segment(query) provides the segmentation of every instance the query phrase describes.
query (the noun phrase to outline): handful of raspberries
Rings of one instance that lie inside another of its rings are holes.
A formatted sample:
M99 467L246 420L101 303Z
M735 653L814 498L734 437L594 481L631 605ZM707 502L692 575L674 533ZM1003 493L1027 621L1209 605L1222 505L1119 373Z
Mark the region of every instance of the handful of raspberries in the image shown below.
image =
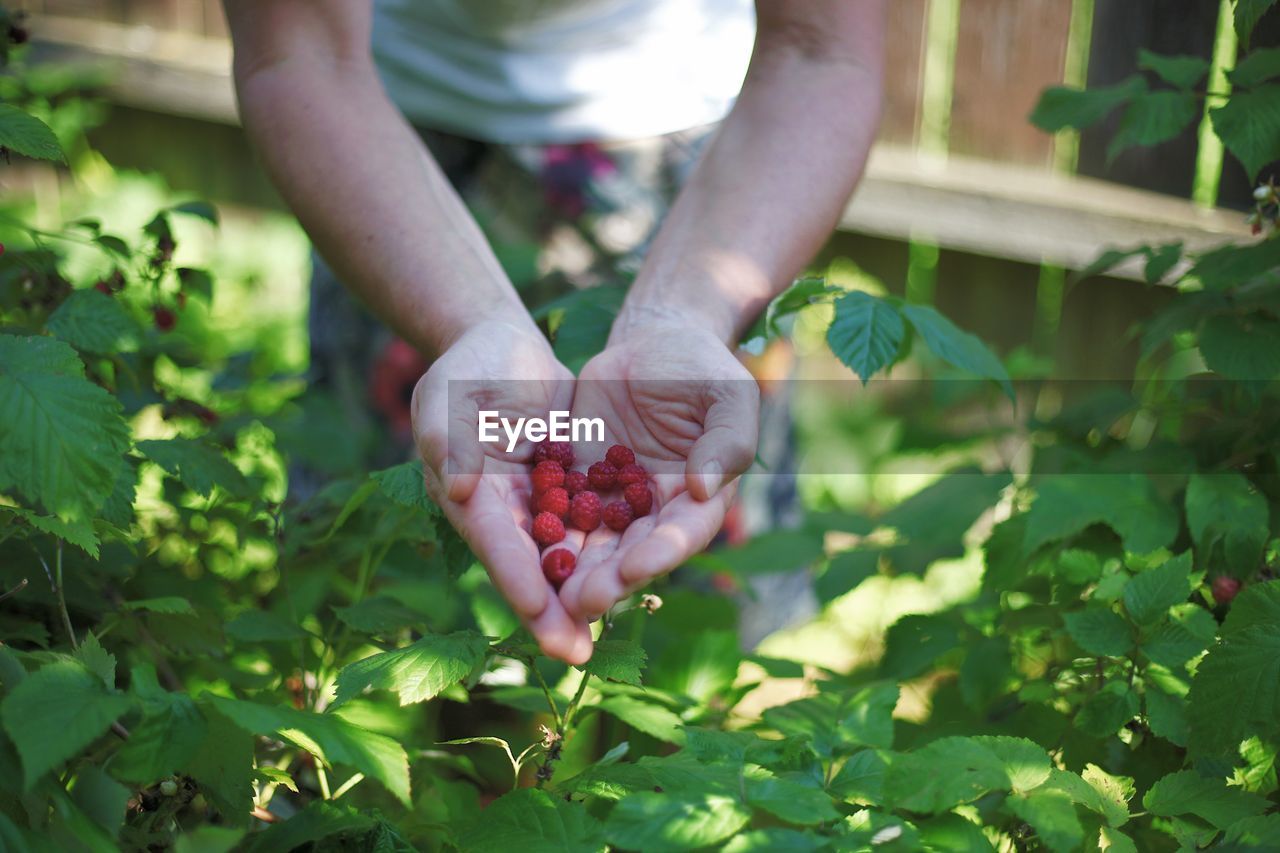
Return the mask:
M605 459L590 466L585 473L572 469L575 457L572 445L566 442L543 441L535 450L531 475L533 490L531 508L535 514L531 534L537 544L544 548L560 542L566 537L566 524L588 534L603 525L621 534L636 518L649 514L653 503L648 474L636 461L634 451L622 445L614 445L607 451ZM542 560L543 575L557 589L571 576L576 565L576 557L565 548L547 551ZM622 498L604 505L601 493L620 493Z

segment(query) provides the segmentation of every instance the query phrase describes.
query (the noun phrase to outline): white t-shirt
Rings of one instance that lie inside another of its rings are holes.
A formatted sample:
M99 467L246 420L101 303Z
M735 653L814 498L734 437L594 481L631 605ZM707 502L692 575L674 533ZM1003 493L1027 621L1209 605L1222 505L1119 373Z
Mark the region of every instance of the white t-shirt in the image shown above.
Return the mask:
M498 143L543 143L639 139L716 122L728 111L741 86L752 48L755 21L752 0L376 0L372 50L389 95L411 121L426 127Z

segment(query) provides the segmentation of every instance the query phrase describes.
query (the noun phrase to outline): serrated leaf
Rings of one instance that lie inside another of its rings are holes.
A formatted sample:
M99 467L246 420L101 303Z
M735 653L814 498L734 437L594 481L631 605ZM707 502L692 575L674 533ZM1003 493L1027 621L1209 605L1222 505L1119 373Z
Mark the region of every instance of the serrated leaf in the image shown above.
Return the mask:
M777 775L763 768L752 765L743 773L746 802L751 806L766 811L785 822L797 825L810 826L838 819L841 815L836 810L829 795L820 788L800 783L789 778Z
M1156 736L1164 738L1177 746L1185 747L1188 739L1188 728L1185 699L1165 692L1153 684L1148 684L1144 693L1145 711L1149 728Z
M751 813L734 798L721 794L691 792L680 795L642 791L628 796L615 805L604 826L608 841L624 849L640 851L675 851L692 850L718 843L732 836L746 824Z
M1244 476L1235 472L1212 473L1193 473L1188 482L1185 505L1187 525L1202 561L1211 556L1213 544L1221 539L1228 570L1248 576L1257 565L1268 536L1268 510L1266 498L1254 489Z
M422 462L411 461L378 471L373 472L369 475L377 484L382 493L396 503L404 506L436 511L435 505L427 495ZM359 495L364 490L356 490Z
M0 513L8 513L20 518L36 530L46 533L78 547L95 559L99 556L99 539L91 521L84 519L69 521L53 516L43 516L18 507L0 507Z
M1250 88L1280 76L1280 47L1273 47L1253 51L1244 56L1228 74L1233 85L1245 88Z
M902 311L931 352L950 365L979 377L996 382L1008 398L1015 399L1011 381L1004 366L992 351L977 337L956 327L950 320L930 306L909 304L902 307Z
M1196 56L1181 55L1177 56L1157 54L1141 48L1138 63L1140 68L1154 72L1164 81L1180 89L1188 90L1193 88L1204 79L1210 69L1209 60Z
M1175 138L1195 121L1199 114L1196 97L1190 92L1164 90L1137 95L1127 107L1118 129L1107 148L1107 160L1111 163L1121 152L1134 147L1149 147Z
M1147 89L1145 81L1135 75L1113 86L1092 88L1087 90L1065 87L1050 87L1044 90L1030 117L1030 122L1044 131L1055 132L1069 128L1081 129L1094 124L1102 119L1116 108Z
M130 738L115 755L111 765L112 771L118 778L140 784L149 784L179 771L195 753L209 733L209 727L191 697L182 694L161 692L148 706L141 722L131 727Z
M1057 474L1043 479L1037 486L1037 498L1028 511L1023 543L1023 554L1028 556L1044 544L1073 535L1094 524L1107 524L1120 535L1127 550L1137 553L1147 553L1168 545L1178 533L1178 515L1155 490L1149 478L1139 474L1091 473L1087 474Z
M1224 637L1236 635L1246 629L1261 624L1280 624L1280 579L1246 586L1232 603L1230 611L1221 628L1221 632Z
M246 643L279 642L288 642L309 637L308 632L295 622L273 613L255 609L242 612L225 624L224 631L231 638Z
M905 337L905 327L902 316L895 306L883 299L861 291L850 291L835 301L835 314L827 333L827 342L833 353L860 378L865 385L872 375L892 364Z
M448 687L462 680L484 659L488 646L484 637L472 631L461 631L446 635L428 635L410 645L393 651L376 654L344 667L337 676L332 707L336 707L368 689L390 690L397 693L402 706L431 699Z
M65 156L56 135L43 121L10 104L0 104L0 146L26 157L59 162L65 162Z
M971 738L945 737L931 742L921 749L899 755L890 763L885 775L883 788L885 800L896 808L935 814L975 800L992 791L1009 790L1010 782L1003 762L987 748Z
M1280 322L1257 313L1247 318L1236 315L1218 315L1208 318L1201 328L1199 338L1200 350L1209 368L1227 378L1235 380L1270 380L1280 373Z
M1157 284L1182 260L1183 245L1180 241L1158 247L1152 250L1149 255L1144 270L1144 278L1148 284Z
M1230 788L1222 780L1202 777L1192 770L1183 770L1168 775L1156 781L1143 797L1143 805L1154 815L1165 817L1192 815L1202 818L1218 829L1224 829L1238 821L1265 812L1269 805L1266 799L1237 788Z
M1272 812L1265 815L1255 816L1242 819L1230 825L1225 834L1223 847L1227 849L1261 850L1280 849L1280 813Z
M777 827L755 830L738 833L721 849L722 853L815 853L820 850L827 849L826 839L811 832L805 832Z
M13 687L0 705L0 717L22 760L24 789L29 790L46 773L78 753L107 731L109 726L132 707L133 701L126 696L108 691L100 677L94 675L78 662L62 659L46 665Z
M1248 91L1236 91L1226 103L1209 111L1214 130L1231 153L1237 157L1244 166L1248 177L1253 181L1264 166L1280 157L1280 86L1267 84Z
M87 817L100 827L112 838L118 837L127 812L126 806L131 794L129 790L106 774L100 767L89 765L80 770L71 793L72 800Z
M1280 240L1264 240L1250 244L1228 244L1199 255L1189 275L1197 279L1209 290L1221 291L1230 289L1270 272L1280 265ZM1209 303L1210 308L1229 308L1232 302L1212 294L1217 301ZM1191 299L1191 294L1183 294L1182 299Z
M75 290L47 320L47 330L60 339L83 351L102 354L133 351L137 348L138 325L117 300L94 289Z
M102 680L104 686L109 690L115 690L115 685L117 660L114 656L105 650L98 639L93 633L89 631L84 640L74 652L73 656L83 664L85 668Z
M356 630L371 634L384 634L421 623L425 620L422 615L410 609L394 599L384 596L374 596L360 601L353 605L333 608L335 615L343 622Z
M117 400L104 389L88 381L75 350L61 341L40 337L20 337L0 334L0 448L0 491L14 489L66 521L89 520L112 492L119 472L119 460L128 448L129 432Z
M1218 627L1217 623L1208 611L1196 604L1188 604L1181 607L1175 607L1168 619L1158 624L1147 633L1141 644L1141 650L1152 662L1171 668L1181 667L1209 647L1214 641Z
M1123 598L1127 614L1139 625L1151 624L1164 617L1174 605L1185 602L1190 594L1191 551L1187 551L1167 561L1158 567L1140 572L1129 580L1125 587Z
M373 853L402 853L394 849L376 848L362 844L360 836L373 830L379 825L376 819L349 806L319 800L312 802L287 820L279 821L258 832L250 833L243 843L233 848L239 853L278 853L300 849L313 850L369 850ZM336 840L332 845L316 843L330 839Z
M1061 791L1045 790L1032 792L1022 796L1014 796L1007 799L1005 805L1011 813L1031 826L1046 849L1060 853L1080 850L1084 839L1084 830L1070 797Z
M205 497L209 496L215 487L221 487L233 496L242 497L248 493L248 484L244 476L219 449L199 439L174 438L167 440L150 440L137 442L137 449L171 475L177 477L181 482L195 493Z
M899 681L910 680L929 670L937 659L958 646L960 639L954 619L944 614L911 614L903 617L890 626L885 636L885 650L880 662L879 673L881 677Z
M602 826L582 804L551 796L542 790L526 788L508 793L494 801L477 817L454 828L458 849L478 853L507 853L518 850L527 853L551 853L556 850L571 853L593 853L604 850L606 846Z
M283 706L270 706L246 701L207 695L202 699L242 730L251 734L278 737L309 751L328 763L350 766L381 783L404 804L408 806L410 785L407 757L403 748L392 739L366 730L333 714L315 714Z
M1139 710L1139 701L1137 693L1124 681L1114 680L1106 683L1101 690L1089 696L1081 706L1076 717L1076 729L1099 738L1114 736L1118 730L1136 716Z
M765 320L765 330L772 338L783 335L779 323L785 317L793 314L823 297L843 292L841 288L829 285L822 278L811 278L797 281L771 301L766 309Z
M685 737L680 717L670 710L660 705L627 696L619 695L605 698L596 705L599 710L615 717L630 727L661 741L669 743L682 743Z
M830 792L843 799L874 803L880 802L883 794L883 782L888 762L875 750L867 749L856 753L847 760L830 783Z
M1251 36L1256 25L1266 12L1275 4L1276 0L1233 0L1234 8L1234 23L1238 39L1241 44L1247 47L1250 42Z
M1133 647L1132 630L1128 622L1110 609L1098 607L1076 612L1065 613L1063 617L1068 632L1076 644L1091 655L1110 657L1118 657L1126 655Z
M850 753L863 746L887 749L893 746L894 728L892 714L899 697L897 684L878 684L862 688L855 693L823 693L767 709L763 715L764 723L784 735L811 738L814 750L824 757Z
M591 659L581 668L585 673L604 679L638 686L641 682L641 673L646 664L647 656L643 648L634 642L623 640L603 640L596 643Z
M1274 734L1280 721L1280 630L1280 624L1264 622L1224 635L1199 664L1188 699L1189 746L1193 754L1214 756L1234 753L1241 741L1251 734Z

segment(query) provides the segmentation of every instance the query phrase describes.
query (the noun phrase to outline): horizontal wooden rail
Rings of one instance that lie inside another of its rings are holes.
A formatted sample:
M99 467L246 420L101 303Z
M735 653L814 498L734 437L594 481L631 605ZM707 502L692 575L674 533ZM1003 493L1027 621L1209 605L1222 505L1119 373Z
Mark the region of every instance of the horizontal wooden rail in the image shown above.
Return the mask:
M949 249L1033 263L1050 263L1070 269L1084 268L1108 248L1181 241L1191 250L1249 237L1243 216L1236 211L1202 209L1184 200L1091 179L1053 173L1041 167L953 156L943 159L929 159L911 149L881 144L873 152L864 179L839 223L842 230L899 240L920 239ZM106 94L111 100L130 107L230 124L237 121L230 71L230 48L225 40L75 18L40 16L31 22L39 58L108 68L112 75ZM1118 268L1117 275L1140 278L1140 265L1131 262Z

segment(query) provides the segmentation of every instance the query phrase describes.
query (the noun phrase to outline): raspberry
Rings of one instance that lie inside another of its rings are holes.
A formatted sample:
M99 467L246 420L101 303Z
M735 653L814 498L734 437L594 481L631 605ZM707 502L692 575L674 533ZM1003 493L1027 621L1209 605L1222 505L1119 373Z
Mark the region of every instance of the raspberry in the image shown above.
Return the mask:
M572 496L589 489L589 483L587 475L580 471L568 471L565 476L564 487L568 494Z
M177 319L175 312L171 309L165 306L153 306L153 312L154 326L162 332L167 332L175 327Z
M643 467L637 464L631 463L619 469L617 477L617 485L624 488L635 484L642 484L646 482L648 477L647 473Z
M598 491L610 491L616 486L617 469L605 460L592 464L589 468L587 474L590 486Z
M621 445L612 445L606 453L606 461L614 467L620 469L628 465L635 463L636 459L634 452L625 446Z
M564 470L568 471L572 467L575 457L572 445L567 442L557 442L545 440L538 444L534 451L533 460L535 464L549 460L558 462Z
M618 532L622 532L629 526L633 519L633 512L630 506L624 501L616 501L605 506L602 515L604 524L611 529Z
M1213 578L1211 587L1213 597L1218 604L1228 604L1236 597L1242 585L1238 579L1224 575Z
M573 496L569 510L569 522L574 528L586 532L591 532L599 526L601 518L601 500L596 493L589 491L583 491Z
M550 513L563 519L570 509L570 499L568 493L563 487L553 487L539 494L535 500L535 509L539 512Z
M629 484L624 490L623 496L626 503L631 509L636 517L642 517L648 515L651 510L653 501L653 495L648 486L642 482Z
M94 284L94 289L108 296L112 296L113 292L107 282L100 280Z
M558 543L565 538L565 528L562 520L554 514L547 512L540 512L534 519L532 526L532 537L539 545L544 547Z
M546 460L536 464L531 473L531 478L535 494L543 492L551 488L562 486L565 478L565 472L560 463L553 460Z
M564 549L556 549L545 554L542 561L542 567L545 579L557 589L571 576L576 565L576 558L571 552Z

